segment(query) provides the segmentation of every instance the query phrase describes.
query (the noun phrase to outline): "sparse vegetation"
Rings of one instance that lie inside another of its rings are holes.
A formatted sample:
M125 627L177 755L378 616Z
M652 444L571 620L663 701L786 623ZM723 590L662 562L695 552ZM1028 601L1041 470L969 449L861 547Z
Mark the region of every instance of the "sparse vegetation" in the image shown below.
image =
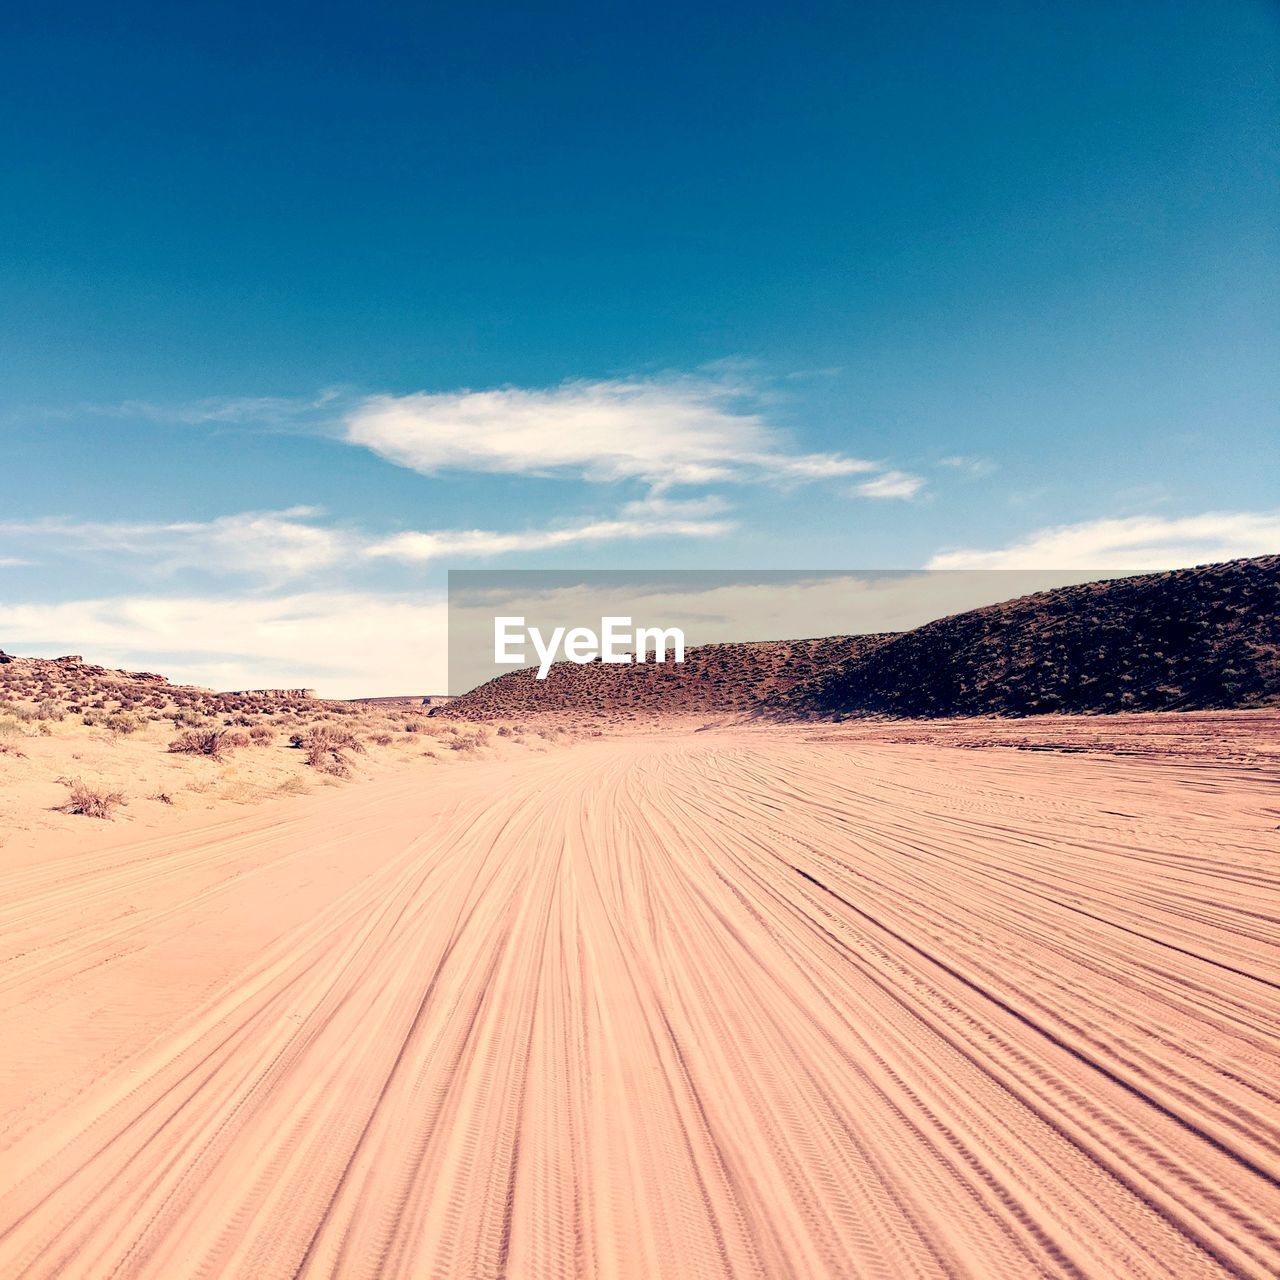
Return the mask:
M221 729L213 730L189 730L170 742L168 748L168 752L201 755L219 762L223 760L233 744L230 741L231 735Z
M115 810L127 803L122 792L109 790L104 787L94 787L80 779L60 779L69 789L69 798L64 804L58 807L61 812L107 820L111 819Z
M326 724L318 724L302 733L291 735L291 745L304 751L307 764L318 771L340 777L348 776L350 772L350 761L345 752L349 750L362 755L366 749L360 739L350 730Z

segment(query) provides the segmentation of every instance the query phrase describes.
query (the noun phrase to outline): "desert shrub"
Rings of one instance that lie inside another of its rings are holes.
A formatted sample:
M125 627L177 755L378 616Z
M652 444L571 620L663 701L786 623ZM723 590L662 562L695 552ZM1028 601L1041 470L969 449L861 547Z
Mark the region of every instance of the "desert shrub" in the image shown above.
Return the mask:
M384 747L390 745L393 739L391 734L384 732L380 732L372 735L371 739L376 745Z
M62 721L65 717L65 711L59 702L52 698L46 697L37 705L36 714L40 720L47 720Z
M105 721L105 726L113 735L124 736L129 735L135 732L141 727L141 723L137 716L127 712L120 712L108 716Z
M0 738L0 755L8 755L19 758L26 758L26 753L10 740L4 738Z
M250 741L256 745L267 745L274 741L275 731L271 726L259 724L252 727L249 732Z
M0 739L16 737L21 734L21 728L17 718L4 717L0 719Z
M366 749L358 737L348 729L325 724L318 724L299 734L291 734L291 745L305 752L307 764L319 771L339 776L347 776L351 770L345 752L349 750L363 754Z
M233 744L229 741L232 736L222 729L212 730L188 730L169 743L168 751L172 753L181 753L202 755L217 761L221 761Z
M416 720L411 720L406 722L404 728L406 733L418 733L423 731L426 727L422 721Z
M171 794L163 791L159 791L150 798L171 807L174 802Z
M124 793L90 785L79 779L60 779L70 789L69 799L57 809L62 812L110 820L115 809L126 803Z
M226 746L233 748L241 748L249 746L251 742L250 735L239 731L226 733Z

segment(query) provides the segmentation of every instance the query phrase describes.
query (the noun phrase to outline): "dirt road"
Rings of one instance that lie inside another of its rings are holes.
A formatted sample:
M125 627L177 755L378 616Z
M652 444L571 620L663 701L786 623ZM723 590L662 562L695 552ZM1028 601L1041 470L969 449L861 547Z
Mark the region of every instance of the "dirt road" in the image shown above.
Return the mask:
M195 830L5 866L0 854L0 1277L537 1277L1260 1276L1280 1270L1280 947L1275 778L1239 765L812 741L791 733L740 732L606 738L521 762L439 769L265 807Z

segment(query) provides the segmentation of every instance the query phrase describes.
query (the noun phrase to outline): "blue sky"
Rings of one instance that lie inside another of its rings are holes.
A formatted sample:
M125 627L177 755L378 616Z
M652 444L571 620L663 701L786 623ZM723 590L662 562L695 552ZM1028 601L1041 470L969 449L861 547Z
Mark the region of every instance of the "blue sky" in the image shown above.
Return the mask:
M390 6L49 6L9 15L0 92L7 198L0 206L0 646L19 652L79 651L218 684L309 682L342 694L438 684L443 573L448 567L1138 567L1280 550L1276 455L1280 330L1277 158L1280 10L1270 3L1029 3L755 6Z

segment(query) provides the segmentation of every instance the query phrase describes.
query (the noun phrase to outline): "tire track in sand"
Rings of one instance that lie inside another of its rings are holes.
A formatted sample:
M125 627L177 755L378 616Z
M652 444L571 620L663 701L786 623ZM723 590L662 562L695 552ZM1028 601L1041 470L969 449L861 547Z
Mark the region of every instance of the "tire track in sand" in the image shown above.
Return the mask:
M511 764L477 763L423 780L387 779L295 806L0 873L0 1218L0 1276L9 1277L851 1276L1269 1276L1280 1272L1280 1104L1280 894L1264 774L1168 761L840 743L781 730L609 738Z

